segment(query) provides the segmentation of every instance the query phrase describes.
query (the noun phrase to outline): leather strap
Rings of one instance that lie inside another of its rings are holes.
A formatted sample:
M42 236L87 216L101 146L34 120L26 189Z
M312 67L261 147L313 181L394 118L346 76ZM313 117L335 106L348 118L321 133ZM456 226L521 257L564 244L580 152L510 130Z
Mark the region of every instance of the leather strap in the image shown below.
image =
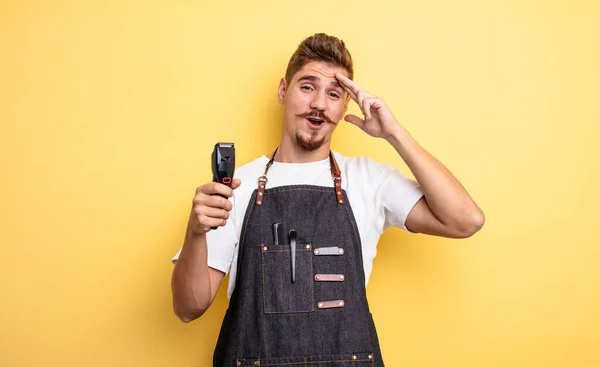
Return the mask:
M330 301L321 301L316 304L319 309L336 308L344 307L345 303L343 300L334 300Z
M345 277L343 274L316 274L314 277L315 281L322 282L340 282L344 281Z
M341 172L338 165L332 152L330 151L329 155L330 161L330 167L332 178L334 182L334 187L337 201L340 205L344 203L342 192L342 187ZM271 158L267 164L263 175L259 177L258 182L258 190L255 202L256 206L257 205L261 206L264 199L264 194L266 186L268 182L267 173L274 161L278 148L277 146Z
M338 204L344 204L341 186L341 172L333 155L331 151L330 152L330 165L333 181L334 179L336 196Z
M321 248L315 248L313 253L317 256L328 255L342 255L344 254L344 250L343 248L335 247L319 247Z

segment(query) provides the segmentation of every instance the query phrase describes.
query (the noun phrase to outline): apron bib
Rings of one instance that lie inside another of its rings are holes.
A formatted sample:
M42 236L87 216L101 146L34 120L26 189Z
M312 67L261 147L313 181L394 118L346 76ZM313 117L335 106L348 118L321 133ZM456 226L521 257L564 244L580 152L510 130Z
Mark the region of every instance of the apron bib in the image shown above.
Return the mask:
M303 366L318 367L383 366L377 334L367 301L360 239L355 220L344 190L341 190L341 175L333 154L329 153L334 188L306 185L285 186L266 189L266 175L274 159L267 164L264 176L259 177L259 187L253 192L245 216L239 244L236 285L224 318L214 354L213 367L255 366L286 367ZM277 242L273 227L278 222L283 228Z

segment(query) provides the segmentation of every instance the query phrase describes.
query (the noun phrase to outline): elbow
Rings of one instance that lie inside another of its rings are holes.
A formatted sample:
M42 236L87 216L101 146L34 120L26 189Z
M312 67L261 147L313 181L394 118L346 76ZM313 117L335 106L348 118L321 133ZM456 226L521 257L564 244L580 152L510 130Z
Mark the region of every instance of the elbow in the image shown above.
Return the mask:
M472 236L476 233L481 230L485 222L485 217L484 212L477 208L463 219L460 226L458 230L458 238L467 238Z
M178 313L177 316L183 323L189 323L194 320L198 318L200 316L194 316L194 315Z
M209 305L204 306L195 299L194 298L188 299L182 299L177 297L177 293L174 293L173 302L173 310L176 316L183 322L188 323L197 319L201 317L207 310Z
M202 316L206 310L201 309L187 310L182 309L175 306L174 308L174 312L177 317L184 323L190 323L190 322L195 320Z

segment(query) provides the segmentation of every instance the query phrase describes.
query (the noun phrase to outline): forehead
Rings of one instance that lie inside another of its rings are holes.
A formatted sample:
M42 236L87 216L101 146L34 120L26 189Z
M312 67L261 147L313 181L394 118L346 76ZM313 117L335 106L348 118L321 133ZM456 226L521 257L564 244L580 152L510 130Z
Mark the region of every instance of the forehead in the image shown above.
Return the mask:
M337 83L337 79L335 77L335 73L340 73L348 78L348 72L342 67L334 65L319 61L311 61L303 66L293 77L292 82L297 82L301 78L307 76L315 76L320 79L321 83L326 83L328 84L333 82Z

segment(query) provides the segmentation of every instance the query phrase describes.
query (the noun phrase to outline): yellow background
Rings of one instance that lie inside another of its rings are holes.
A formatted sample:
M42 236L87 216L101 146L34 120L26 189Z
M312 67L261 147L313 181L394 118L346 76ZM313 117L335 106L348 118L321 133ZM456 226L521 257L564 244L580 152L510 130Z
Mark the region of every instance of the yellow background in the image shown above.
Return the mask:
M171 257L180 249L194 187L211 180L209 157L215 141L235 141L238 165L275 148L281 131L282 108L276 101L276 87L297 44L310 33L327 32L345 40L355 58L355 80L366 90L385 99L405 128L459 178L486 213L486 227L471 239L455 240L407 234L395 228L383 235L368 292L386 363L390 366L600 366L600 348L599 145L600 55L598 44L600 9L599 1L254 1L110 1L3 2L0 6L0 245L0 366L208 366L226 304L225 286L206 316L190 324L183 324L172 314L170 293ZM366 155L409 171L391 147L344 122L334 136L333 148L347 155Z

